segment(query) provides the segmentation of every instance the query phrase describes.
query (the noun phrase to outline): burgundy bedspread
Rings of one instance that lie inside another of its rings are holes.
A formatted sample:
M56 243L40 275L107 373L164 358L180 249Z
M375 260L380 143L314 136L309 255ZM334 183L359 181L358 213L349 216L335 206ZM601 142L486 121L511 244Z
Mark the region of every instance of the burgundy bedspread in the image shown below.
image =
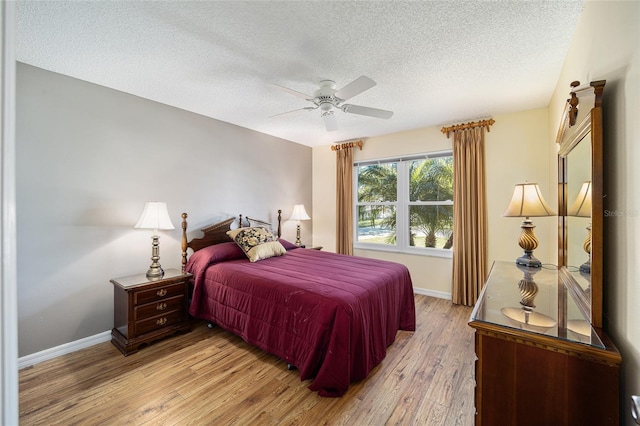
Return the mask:
M387 346L394 342L398 330L415 330L415 310L412 284L408 269L400 264L378 260L298 248L288 250L287 254L251 263L233 241L208 247L192 254L186 269L194 275L194 290L189 312L195 317L213 322L241 337L247 342L277 356L298 368L302 380L313 379L309 388L323 396L342 396L352 382L363 379L385 357Z

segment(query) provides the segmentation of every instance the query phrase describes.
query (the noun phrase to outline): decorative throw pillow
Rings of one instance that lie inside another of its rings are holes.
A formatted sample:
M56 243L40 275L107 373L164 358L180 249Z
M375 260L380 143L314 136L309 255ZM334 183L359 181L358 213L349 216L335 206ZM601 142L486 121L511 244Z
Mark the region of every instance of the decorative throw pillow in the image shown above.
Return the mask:
M263 227L249 227L245 228L240 228L229 231L227 233L245 253L251 262L255 262L264 259L285 254L286 250L273 234Z

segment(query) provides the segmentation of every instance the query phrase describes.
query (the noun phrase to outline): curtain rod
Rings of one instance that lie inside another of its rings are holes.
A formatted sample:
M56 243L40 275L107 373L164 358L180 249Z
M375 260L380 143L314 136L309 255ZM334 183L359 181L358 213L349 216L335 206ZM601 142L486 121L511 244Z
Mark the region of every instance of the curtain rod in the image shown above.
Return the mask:
M359 147L361 151L362 150L363 142L362 140L358 140L360 141L342 143L340 144L332 145L331 148L332 151L337 151L353 147Z
M450 133L455 131L478 127L486 127L487 131L490 132L490 126L494 124L496 120L490 119L486 120L482 120L474 122L465 123L441 128L441 132L446 134L447 138L450 138Z

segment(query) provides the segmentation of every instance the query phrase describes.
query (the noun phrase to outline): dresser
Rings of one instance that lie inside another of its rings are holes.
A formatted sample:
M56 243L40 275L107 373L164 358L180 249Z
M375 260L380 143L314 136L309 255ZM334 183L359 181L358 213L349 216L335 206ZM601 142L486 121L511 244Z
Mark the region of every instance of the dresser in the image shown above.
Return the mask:
M475 349L477 358L475 371L476 385L475 391L476 425L618 425L619 413L619 376L620 354L602 330L593 328L564 284L559 272L555 267L530 268L517 266L514 261L497 261L493 265L488 279L472 312L469 325L475 329Z
M114 327L112 331L112 343L126 356L138 351L140 347L173 334L191 331L191 326L187 310L190 274L182 272L176 269L165 270L164 277L157 279L148 279L144 273L110 280L114 287Z

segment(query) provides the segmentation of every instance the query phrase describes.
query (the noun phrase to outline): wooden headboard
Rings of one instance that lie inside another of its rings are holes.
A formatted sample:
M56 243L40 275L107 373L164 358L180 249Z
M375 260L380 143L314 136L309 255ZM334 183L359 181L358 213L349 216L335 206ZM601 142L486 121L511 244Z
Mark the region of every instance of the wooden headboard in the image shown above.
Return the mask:
M233 240L226 234L231 228L231 226L236 219L232 217L221 222L213 224L201 229L204 235L200 238L194 238L189 242L187 238L187 213L182 213L182 237L181 241L182 255L182 270L184 273L187 262L187 250L190 248L195 252L205 247ZM271 223L245 216L245 223L248 222L247 226L250 226L252 222L269 227L271 226ZM277 237L281 238L281 216L282 210L279 209L277 219ZM243 227L243 215L239 215L238 220L238 227Z

